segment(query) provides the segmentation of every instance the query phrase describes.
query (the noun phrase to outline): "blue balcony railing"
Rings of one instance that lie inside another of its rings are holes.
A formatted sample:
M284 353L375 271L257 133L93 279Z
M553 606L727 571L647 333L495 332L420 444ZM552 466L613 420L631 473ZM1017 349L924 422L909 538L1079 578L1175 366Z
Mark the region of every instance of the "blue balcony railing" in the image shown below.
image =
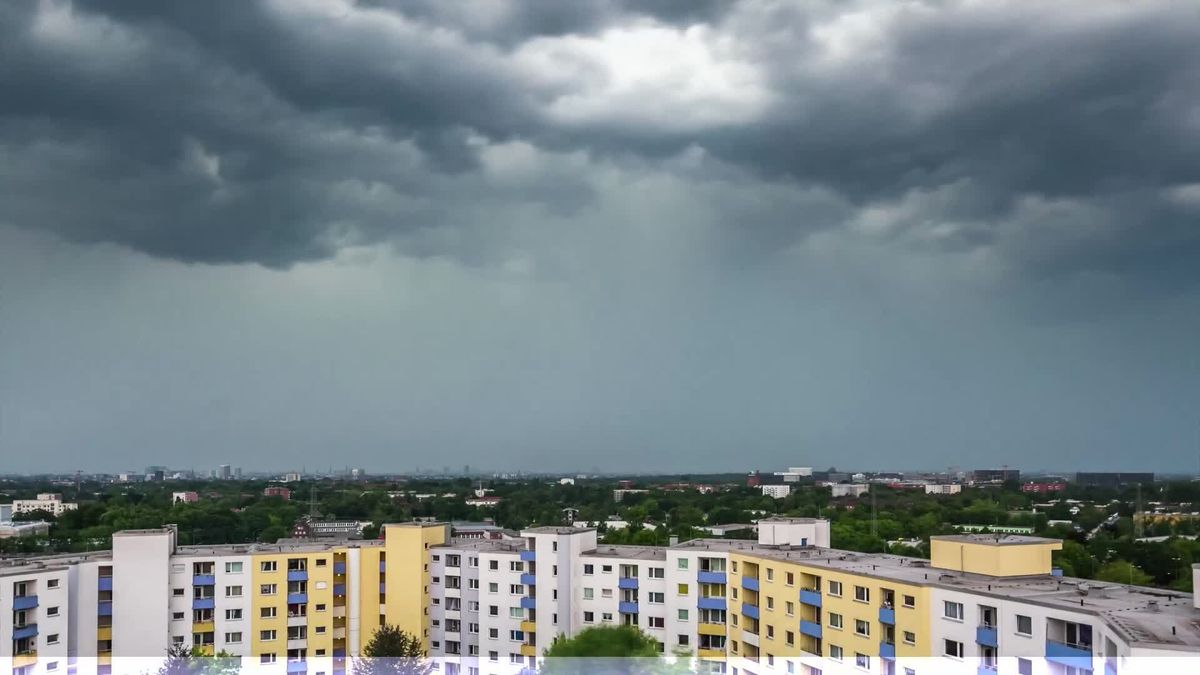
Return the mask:
M38 607L38 595L26 595L24 596L14 597L12 603L12 609L15 611L32 609Z
M727 601L725 597L714 596L712 597L700 597L698 600L698 608L705 610L721 610L723 611L727 609Z
M386 560L380 560L379 565L379 572L384 573L386 573Z
M18 627L14 627L13 634L13 640L19 640L34 637L38 635L37 623L31 623Z
M637 602L625 601L620 601L618 605L618 611L622 614L637 614L639 611L639 607Z
M759 619L760 617L758 606L748 603L743 603L741 607L741 612L744 616L755 619Z
M378 591L381 595L386 593L386 582L380 582Z
M881 624L895 626L895 609L888 607L879 607L878 618Z
M727 576L725 572L707 571L699 571L697 575L697 580L699 583L714 584L727 584Z
M113 585L113 580L111 576L103 576L98 578L97 590L101 591L112 591Z
M992 647L998 647L998 636L996 627L984 626L977 626L976 631L976 643L980 645Z
M346 584L334 584L333 589L333 595L336 597L344 597L346 594Z
M892 660L896 659L896 648L894 643L881 641L879 645L879 654L881 658Z
M536 585L536 575L531 573L522 573L520 576L520 583L524 585Z
M519 552L519 558L521 561L530 562L536 560L536 554L534 550L523 550Z
M1055 663L1081 669L1092 669L1092 656L1090 648L1080 645L1074 645L1055 641L1047 640L1046 645L1046 659Z
M756 577L744 576L742 578L742 587L747 590L754 591L759 591L759 581Z
M290 660L287 662L286 671L289 673L293 673L306 672L307 668L306 662L302 660Z
M631 577L620 577L618 580L618 588L626 590L634 590L638 589L638 579Z
M822 624L812 621L802 620L799 627L801 634L818 639L822 639Z
M308 575L306 570L289 570L287 573L287 580L290 582L308 581Z
M799 599L801 603L817 607L822 607L822 596L820 592L814 590L802 589L799 594Z
M333 566L334 574L341 575L346 575L347 567L345 562L335 562Z
M520 606L525 609L536 609L536 599L531 597L521 597L519 602Z
M193 586L211 586L215 585L215 575L209 574L195 574L193 577Z
M287 604L308 604L308 598L307 593L287 593Z
M112 616L112 601L100 601L97 606L98 616Z
M208 598L194 598L192 602L192 609L215 609L215 599L211 597Z

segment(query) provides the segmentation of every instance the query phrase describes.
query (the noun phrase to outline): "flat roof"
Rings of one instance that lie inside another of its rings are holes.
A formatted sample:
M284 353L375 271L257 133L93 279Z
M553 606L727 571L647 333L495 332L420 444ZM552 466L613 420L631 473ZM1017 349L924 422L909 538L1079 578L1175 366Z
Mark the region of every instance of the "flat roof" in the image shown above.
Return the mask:
M666 560L667 547L657 546L611 545L598 545L595 550L583 552L581 556L586 556L622 558L644 560Z
M1039 544L1061 544L1061 540L1049 538L1011 534L961 534L957 535L946 535L930 536L931 541L948 541L973 544L997 546Z
M522 533L541 534L556 534L560 535L569 534L576 534L591 531L595 531L595 528L589 527L553 526L540 526L522 530Z

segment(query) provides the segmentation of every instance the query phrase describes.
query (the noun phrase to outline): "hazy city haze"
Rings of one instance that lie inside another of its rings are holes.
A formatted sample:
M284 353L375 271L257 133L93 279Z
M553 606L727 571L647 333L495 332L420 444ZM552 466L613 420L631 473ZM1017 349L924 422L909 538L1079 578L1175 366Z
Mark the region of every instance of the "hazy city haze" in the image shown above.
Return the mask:
M282 0L207 2L17 0L0 4L0 472L240 465L248 469L360 465L373 472L461 464L490 468L706 471L811 465L862 468L985 466L1196 471L1200 443L1200 7L1184 2L619 1Z

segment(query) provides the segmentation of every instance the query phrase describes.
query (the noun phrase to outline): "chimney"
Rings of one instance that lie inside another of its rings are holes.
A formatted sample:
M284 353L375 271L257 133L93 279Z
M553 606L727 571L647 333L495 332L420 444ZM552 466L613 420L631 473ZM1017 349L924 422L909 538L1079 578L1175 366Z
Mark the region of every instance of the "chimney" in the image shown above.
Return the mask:
M679 537L676 535L671 535L668 540L669 546L673 547L679 544Z

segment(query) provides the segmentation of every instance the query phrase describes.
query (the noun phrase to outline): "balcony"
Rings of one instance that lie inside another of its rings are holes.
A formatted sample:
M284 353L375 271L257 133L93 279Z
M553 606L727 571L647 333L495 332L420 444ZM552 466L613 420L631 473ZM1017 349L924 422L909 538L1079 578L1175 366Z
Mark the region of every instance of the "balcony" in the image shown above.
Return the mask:
M758 606L748 603L742 603L741 609L741 613L745 616L756 620L760 618L759 610Z
M386 592L386 582L380 582L379 584L378 593L382 595L387 593Z
M618 604L618 612L622 614L635 614L639 613L639 607L637 602L625 601L620 601Z
M741 639L743 643L756 647L760 645L758 633L747 630L743 630L741 634Z
M307 593L287 593L287 604L308 604L308 597ZM383 592L381 587L381 593Z
M15 670L31 666L37 663L37 651L26 651L28 652L16 653L12 656L11 662L11 666L15 672Z
M111 576L103 577L98 577L97 589L102 592L107 591L112 591L113 585L113 581Z
M700 597L698 600L698 608L705 610L727 610L727 601L725 597L717 596L711 596L709 597Z
M534 550L523 550L519 552L519 560L526 562L531 562L536 560L536 554Z
M333 566L333 570L335 575L345 575L347 570L346 562L335 562Z
M534 621L529 620L525 620L520 622L519 626L520 630L524 633L531 634L536 632L536 625Z
M336 597L344 597L346 594L346 584L334 584L333 589L333 595Z
M112 616L112 601L103 601L98 603L98 616Z
M290 582L300 582L308 580L308 575L306 570L289 570L287 573L287 580Z
M708 623L702 622L698 624L697 629L698 634L702 635L717 636L726 636L726 625L718 623Z
M803 604L816 607L822 607L822 596L820 592L816 590L802 589L799 594L799 601Z
M618 580L618 588L625 590L635 590L639 587L637 578L629 577L620 577Z
M535 645L529 644L521 644L520 649L520 655L527 657L537 657L537 649Z
M286 622L287 626L302 626L307 625L307 614L297 614L295 615L288 615Z
M215 609L215 599L211 597L207 598L194 598L192 602L192 610Z
M286 665L286 672L291 673L299 673L308 671L306 661L300 660L289 660Z
M818 639L822 639L822 624L813 621L801 620L799 626L800 633L807 636Z
M725 651L722 649L710 649L700 648L697 652L697 657L704 659L724 659L726 655Z
M12 610L15 611L32 609L38 607L38 595L26 595L15 597L12 602Z
M215 622L211 619L206 621L193 621L192 633L211 633L215 631Z
M1092 666L1092 655L1090 646L1076 645L1050 640L1046 641L1046 660L1063 665L1090 670Z
M995 663L989 664L981 664L977 668L977 675L997 675L997 666Z
M301 637L299 638L289 638L286 643L288 649L303 649L307 647L307 642L306 638Z
M527 609L536 609L536 599L531 597L520 597L520 607Z
M896 647L894 642L881 641L879 645L879 656L884 659L894 660L896 657Z
M895 626L895 610L890 607L880 607L878 611L878 619L881 624Z
M110 624L109 626L99 626L97 629L97 641L112 641L112 628Z
M707 571L700 570L697 575L697 580L699 583L714 584L727 584L727 576L725 572Z
M998 640L997 629L992 626L985 626L981 625L976 627L976 643L980 645L987 646L995 648L998 647Z
M386 560L380 560L379 565L379 572L381 573L385 573L386 571Z
M522 573L520 576L520 583L526 585L536 585L536 578L535 574L529 573Z
M29 623L22 626L15 626L13 632L13 640L19 640L34 637L38 635L37 623Z
M743 575L741 584L744 589L755 592L759 591L759 581L756 577L744 576Z
M345 658L347 654L346 649L342 648L335 648L332 653L334 658Z
M193 576L193 586L215 586L215 575L211 574L197 574Z

